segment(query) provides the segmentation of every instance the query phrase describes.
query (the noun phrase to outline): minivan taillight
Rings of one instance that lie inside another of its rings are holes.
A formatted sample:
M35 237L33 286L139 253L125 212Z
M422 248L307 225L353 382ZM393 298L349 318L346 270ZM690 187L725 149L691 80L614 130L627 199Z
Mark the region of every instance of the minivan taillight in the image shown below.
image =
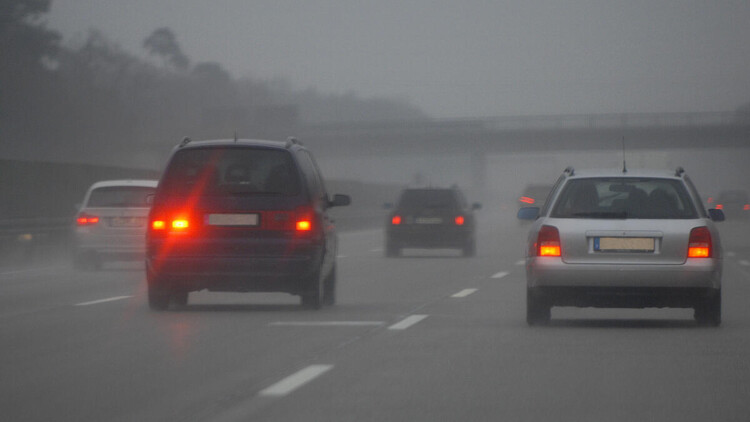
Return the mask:
M402 221L402 217L399 215L393 215L391 219L391 224L394 225L400 225Z
M81 212L77 217L76 222L78 226L85 226L94 225L98 223L99 221L99 217L97 216Z
M558 229L553 226L543 225L538 233L537 242L537 256L557 257L561 256L560 238Z
M459 215L454 218L454 220L455 224L461 226L459 225L463 225L465 222L465 217L461 215Z
M297 207L295 214L295 230L299 232L304 232L311 231L313 228L315 219L315 215L314 211L311 207L307 206Z
M712 256L712 245L711 234L706 226L693 228L690 233L688 245L688 258L708 258Z

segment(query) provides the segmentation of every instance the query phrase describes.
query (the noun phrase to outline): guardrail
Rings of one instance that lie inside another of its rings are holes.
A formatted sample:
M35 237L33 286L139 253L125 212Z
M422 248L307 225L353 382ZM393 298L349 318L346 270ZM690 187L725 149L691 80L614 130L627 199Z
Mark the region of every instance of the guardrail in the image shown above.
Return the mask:
M12 219L0 220L0 266L7 268L20 267L45 260L53 259L61 259L65 257L69 248L72 231L72 224L69 218L40 218L36 219Z

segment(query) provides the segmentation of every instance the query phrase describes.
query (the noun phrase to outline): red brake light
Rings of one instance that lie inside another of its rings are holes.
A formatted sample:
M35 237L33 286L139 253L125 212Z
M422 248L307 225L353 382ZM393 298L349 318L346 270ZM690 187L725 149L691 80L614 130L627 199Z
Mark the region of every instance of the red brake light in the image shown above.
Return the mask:
M391 219L392 226L393 225L400 225L402 221L402 219L400 215L394 215Z
M311 222L308 220L298 220L296 223L296 230L299 231L307 231L311 230L312 226Z
M536 202L535 201L534 199L530 197L523 196L519 198L520 202L528 204L532 204Z
M544 225L541 228L538 234L537 243L537 252L538 256L542 256L557 257L561 256L561 250L559 232L556 227Z
M717 209L721 209L720 210L724 208L723 205L724 204L718 204L714 207Z
M463 225L465 222L465 217L461 215L457 215L454 220L456 225Z
M183 218L179 219L174 219L171 224L172 229L175 230L184 230L188 228L189 226L189 221L186 219Z
M746 204L743 206L743 210L750 210L750 204Z
M688 258L708 258L712 256L712 245L711 234L707 227L703 226L704 227L697 227L692 229L690 233L688 248Z
M99 221L99 217L85 213L82 213L77 217L76 222L78 226L84 226L97 224Z
M155 230L164 230L166 227L166 225L164 220L156 220L152 221L152 228Z

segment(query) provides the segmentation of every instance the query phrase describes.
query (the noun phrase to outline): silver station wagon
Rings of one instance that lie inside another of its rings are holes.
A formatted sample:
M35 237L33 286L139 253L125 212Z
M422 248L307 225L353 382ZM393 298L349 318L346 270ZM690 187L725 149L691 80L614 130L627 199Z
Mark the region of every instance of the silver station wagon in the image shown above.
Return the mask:
M543 208L527 207L518 210L518 219L534 220L529 232L526 257L527 293L527 321L530 325L549 322L552 306L635 308L660 307L694 308L696 322L716 326L721 323L721 290L722 254L719 234L713 222L724 220L723 211L713 209L706 211L696 189L681 167L674 172L635 170L597 170L577 171L569 167L559 178Z

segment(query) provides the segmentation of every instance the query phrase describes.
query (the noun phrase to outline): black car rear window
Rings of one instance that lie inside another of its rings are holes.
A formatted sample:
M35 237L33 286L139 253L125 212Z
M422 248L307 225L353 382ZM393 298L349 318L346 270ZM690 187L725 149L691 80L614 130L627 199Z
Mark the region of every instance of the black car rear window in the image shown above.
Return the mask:
M148 187L128 186L111 186L109 187L102 187L92 190L87 203L86 207L150 207L147 201L147 197L155 192L155 188Z
M257 148L213 147L179 151L175 154L166 171L161 190L171 195L201 195L214 196L237 195L277 195L290 196L300 194L300 178L289 151L266 148Z
M679 180L654 178L587 178L568 181L563 189L550 216L557 218L603 218L622 219L626 218L639 219L688 219L697 218L697 212L683 183Z
M449 190L431 189L410 189L403 192L399 200L397 207L401 209L415 209L424 208L447 209L453 209L457 208L457 201L453 191Z

